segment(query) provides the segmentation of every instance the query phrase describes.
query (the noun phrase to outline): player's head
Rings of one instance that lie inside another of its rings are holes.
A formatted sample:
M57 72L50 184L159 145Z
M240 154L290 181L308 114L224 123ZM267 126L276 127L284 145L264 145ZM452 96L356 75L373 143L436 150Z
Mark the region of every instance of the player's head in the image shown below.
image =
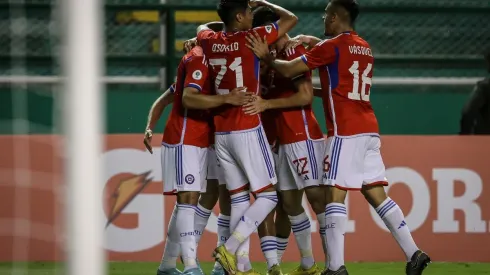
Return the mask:
M247 30L252 28L252 23L253 17L251 9L249 5L248 0L221 0L218 5L217 12L222 21L228 29L235 29L240 31Z
M353 28L355 22L359 14L359 5L357 0L330 0L330 1L325 10L324 19L325 28L324 35L329 36L337 35L342 32L347 30L344 28Z
M275 22L279 20L279 17L273 10L266 6L260 6L253 11L253 28L263 26Z

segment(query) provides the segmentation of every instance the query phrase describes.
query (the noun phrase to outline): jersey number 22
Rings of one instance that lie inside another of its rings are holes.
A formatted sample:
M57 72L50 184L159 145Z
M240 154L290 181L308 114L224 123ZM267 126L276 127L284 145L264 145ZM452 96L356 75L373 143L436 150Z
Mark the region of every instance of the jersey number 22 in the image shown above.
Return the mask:
M236 83L234 88L239 87L243 87L243 75L241 63L242 63L242 57L236 57L232 63L227 67L227 60L223 58L215 59L209 59L209 64L213 66L213 71L216 66L220 66L220 70L217 75L215 81L216 94L227 94L231 91L228 89L220 89L219 87L224 77L227 72L228 68L235 72L236 78Z

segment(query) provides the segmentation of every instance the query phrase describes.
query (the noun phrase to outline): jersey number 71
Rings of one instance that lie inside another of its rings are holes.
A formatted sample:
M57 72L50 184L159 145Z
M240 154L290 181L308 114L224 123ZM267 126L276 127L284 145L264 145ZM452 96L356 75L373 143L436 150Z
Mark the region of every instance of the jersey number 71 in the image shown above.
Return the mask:
M232 63L228 67L226 58L213 59L209 59L209 63L215 70L215 66L220 66L220 70L217 75L215 79L215 88L217 94L227 94L231 91L228 89L220 89L219 87L224 77L227 72L228 68L232 71L234 71L236 76L236 86L233 88L243 87L243 78L242 65L241 67L242 61L242 57L236 57Z

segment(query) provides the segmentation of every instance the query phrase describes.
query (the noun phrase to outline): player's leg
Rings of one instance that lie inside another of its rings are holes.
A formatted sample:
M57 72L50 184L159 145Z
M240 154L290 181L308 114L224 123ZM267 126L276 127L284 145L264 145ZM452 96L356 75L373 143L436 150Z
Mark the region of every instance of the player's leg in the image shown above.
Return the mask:
M389 230L405 254L408 263L406 269L407 274L420 274L425 268L430 261L430 259L427 254L419 250L413 239L403 213L399 206L390 198L387 195L384 188L388 183L385 177L385 167L380 152L380 139L376 137L369 137L366 142L367 152L364 161L364 185L362 189L362 193L371 206L374 208Z
M224 247L220 247L215 250L216 257L227 271L233 274L237 271L232 266L221 258L229 259L228 255L237 253L239 247L244 243L249 242L249 237L257 228L259 224L263 222L270 212L272 212L277 204L277 196L274 185L276 181L272 153L265 141L266 140L261 127L256 130L244 133L234 134L228 140L229 144L229 148L233 150L233 157L240 164L240 168L246 173L246 176L250 181L251 190L257 194L255 202L240 216L240 220ZM232 221L233 219L233 199L238 200L240 194L232 194ZM244 268L238 265L237 269ZM244 198L248 201L250 198ZM239 263L241 259L237 258ZM220 152L218 150L218 157Z
M181 253L179 241L179 232L177 231L176 222L178 208L176 203L168 226L167 237L164 251L160 265L157 271L157 275L178 275L182 273L176 268L177 260ZM177 188L176 185L176 170L175 165L176 147L170 147L162 146L161 151L162 176L164 184L164 195L176 195Z
M180 253L179 235L176 229L177 204L175 204L170 221L168 226L167 235L164 251L160 265L157 271L157 275L179 275L183 273L176 268L176 263Z
M277 250L277 242L275 228L274 217L275 211L272 211L258 227L258 233L260 240L261 249L267 262L268 270L267 275L278 275L283 274L279 266L279 262Z
M202 274L202 270L198 267L197 258L197 249L195 227L195 222L196 208L200 194L203 190L203 186L205 186L205 182L207 167L207 148L202 148L186 145L181 145L176 148L177 162L176 160L177 204L178 210L176 220L176 227L179 234L179 241L181 249L182 257L184 264L184 273L195 274Z
M231 202L230 195L226 187L225 181L221 179L219 182L219 188L218 186L219 194L219 201L220 213L218 217L218 227L217 232L218 238L217 247L221 246L226 242L230 235L230 228ZM212 270L211 275L225 275L224 271L221 265L216 261Z
M360 190L362 186L362 179L363 167L362 163L363 157L363 143L357 138L344 139L336 137L330 137L327 141L325 163L328 165L323 178L326 185L325 200L326 204L325 211L325 233L327 245L327 258L326 267L329 267L321 274L325 275L336 274L348 274L344 264L344 237L347 220L347 214L346 207L344 203L348 190Z
M248 181L246 177L232 155L229 143L232 138L230 135L216 135L216 144L215 146L218 160L223 172L223 178L230 195L230 203L231 207L230 212L229 231L233 232L236 228L241 218L250 206L250 195L248 189ZM233 249L228 250L225 246L233 237L231 233L225 244L219 246L213 253L216 259L226 271L232 274L236 274L237 269L241 272L245 272L251 270L251 266L248 255L249 247L249 243L248 236L245 237L235 234L239 241L238 245L234 246Z
M280 193L278 193L278 204L276 207L275 225L277 245L277 249L278 259L280 263L288 245L289 237L291 230L291 225L288 216L283 207L283 200Z

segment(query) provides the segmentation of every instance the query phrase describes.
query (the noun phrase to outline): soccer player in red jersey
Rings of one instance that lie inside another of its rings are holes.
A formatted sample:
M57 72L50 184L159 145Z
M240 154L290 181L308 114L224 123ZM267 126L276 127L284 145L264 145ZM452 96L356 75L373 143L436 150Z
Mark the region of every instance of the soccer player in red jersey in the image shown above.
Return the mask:
M289 274L296 275L316 274L320 271L314 260L311 242L311 227L309 219L302 205L303 191L305 192L308 200L317 216L320 226L320 233L325 229L324 200L324 190L320 185L322 184L323 162L325 143L322 132L311 108L311 104L313 97L313 89L311 81L311 72L308 71L292 79L284 77L273 70L269 70L264 76L265 80L269 85L265 101L259 97L254 101L245 105L244 110L247 114L255 114L266 110L273 111L279 144L279 155L277 167L278 173L278 185L281 192L282 206L288 215L301 256L301 265ZM292 60L303 55L306 51L302 45L286 49L290 37L286 34L277 40L272 47L275 48L276 58L284 60ZM266 7L261 7L254 11L254 26L266 25L277 20L274 12ZM266 111L262 117L268 116Z
M325 210L328 263L323 275L348 274L344 264L344 236L347 217L344 202L348 190L360 190L385 223L404 252L407 259L406 274L421 274L430 261L429 256L418 249L411 235L402 212L396 203L387 196L383 186L388 184L385 175L385 169L380 152L380 142L378 124L370 101L370 91L374 60L369 44L353 31L353 25L359 13L359 7L356 0L331 0L325 10L324 20L325 24L325 35L333 37L320 42L307 53L291 61L275 59L269 54L269 49L260 35L249 36L250 48L270 66L286 77L293 77L319 67L328 134L325 164L324 183L329 186L326 197L327 205Z
M231 195L232 207L230 226L233 232L231 236L226 243L215 250L215 256L226 271L232 274L239 272L253 273L248 257L249 237L266 218L277 205L277 194L273 186L276 182L273 157L262 128L259 115L251 116L245 115L240 107L236 108L227 106L219 109L215 117L217 157L224 172L224 178ZM216 93L222 95L237 87L247 87L248 91L260 95L259 70L259 60L245 45L245 37L252 29L252 13L251 8L255 6L269 6L280 16L279 20L267 26L256 28L255 31L266 37L269 44L288 31L297 23L297 17L289 11L265 1L231 0L222 0L218 6L217 12L223 22L218 24L224 31L214 31L210 29L214 24L206 24L198 28L197 40L203 49L212 68L210 73L214 81ZM257 199L251 206L249 190L255 194ZM277 265L273 265L269 273L281 272ZM278 246L276 240L270 240L267 245L274 247Z
M178 239L185 268L184 274L202 274L202 270L198 266L196 258L195 214L200 192L206 192L207 159L210 131L208 120L209 120L207 109L221 106L225 104L243 105L249 100L250 94L235 90L225 95L210 95L210 83L208 77L208 68L207 61L200 47L195 47L182 58L178 68L172 109L164 131L161 154L162 158L162 168L164 187L164 194L173 195L177 192L177 212L175 216L175 230L178 234Z

